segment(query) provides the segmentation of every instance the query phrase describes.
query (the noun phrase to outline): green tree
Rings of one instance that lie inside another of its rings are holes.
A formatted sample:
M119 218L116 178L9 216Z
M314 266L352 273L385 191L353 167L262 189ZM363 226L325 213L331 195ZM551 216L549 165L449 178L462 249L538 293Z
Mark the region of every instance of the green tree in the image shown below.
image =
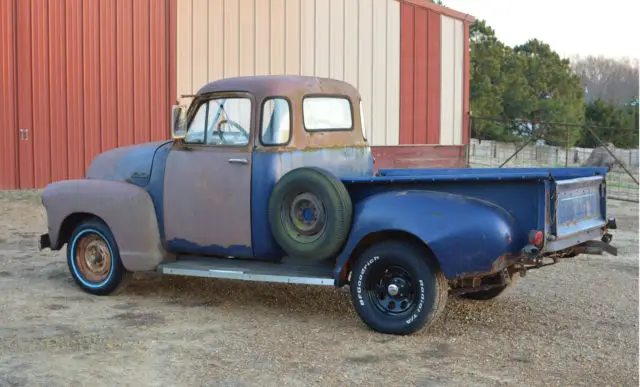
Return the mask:
M541 121L550 122L561 122L573 124L580 124L584 122L584 92L580 82L580 78L573 72L570 61L561 57L546 44L536 39L534 39L513 48L513 71L517 82L521 83L523 79L518 79L516 74L519 69L526 83L518 92L510 91L507 100L505 112L507 116L514 118L528 118L531 122L534 130L546 130L544 138L549 144L573 146L580 137L580 128L555 125L550 125L546 128L540 128L537 123Z
M611 102L607 102L599 98L588 103L585 109L585 125L591 128L602 142L607 143L613 143L616 147L625 148L636 148L638 145L638 104L631 102L621 107ZM601 145L591 131L585 129L579 141L579 146L594 148Z
M490 120L481 119L484 117L492 118L501 116L503 112L502 99L503 90L502 79L502 66L507 47L496 38L495 31L482 20L476 20L470 27L470 53L471 57L470 80L470 109L473 116L480 117L473 120L474 128L474 134L477 138L486 139L499 139L503 133L503 127Z

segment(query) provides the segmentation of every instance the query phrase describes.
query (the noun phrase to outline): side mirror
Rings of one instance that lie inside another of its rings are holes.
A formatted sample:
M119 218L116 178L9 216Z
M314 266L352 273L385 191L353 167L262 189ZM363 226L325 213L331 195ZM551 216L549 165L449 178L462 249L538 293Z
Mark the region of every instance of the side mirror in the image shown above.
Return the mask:
M171 124L172 139L182 139L186 137L186 106L182 105L172 105Z

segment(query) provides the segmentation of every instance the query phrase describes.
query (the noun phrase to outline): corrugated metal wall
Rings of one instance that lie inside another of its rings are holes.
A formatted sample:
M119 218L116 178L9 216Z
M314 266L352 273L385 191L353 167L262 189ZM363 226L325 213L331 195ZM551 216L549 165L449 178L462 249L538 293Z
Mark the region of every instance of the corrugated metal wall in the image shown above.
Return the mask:
M0 8L0 167L0 189L16 188L17 184L17 139L18 135L17 126L17 102L15 97L16 87L15 44L15 32L14 17L16 10L16 5L14 1L0 1Z
M400 104L401 108L400 123L400 144L425 144L458 145L468 143L468 127L466 118L468 114L468 61L470 55L468 49L468 35L469 25L462 20L457 12L428 4L423 0L401 0L401 57Z
M179 0L177 14L177 81L179 94L191 94L207 82L226 77L263 74L296 74L329 77L344 80L356 86L362 94L369 140L375 145L393 145L399 143L400 27L400 2L388 0Z
M18 160L18 168L3 168L0 188L40 188L53 181L82 177L94 155L113 147L168 138L170 107L175 95L172 79L175 73L170 70L174 58L171 27L176 25L172 17L172 0L3 0L2 5L1 50L3 107L14 120L2 125L2 140L7 139L6 144L18 144L2 154L3 161ZM15 140L17 133L24 133L19 140ZM16 101L15 106L3 101Z

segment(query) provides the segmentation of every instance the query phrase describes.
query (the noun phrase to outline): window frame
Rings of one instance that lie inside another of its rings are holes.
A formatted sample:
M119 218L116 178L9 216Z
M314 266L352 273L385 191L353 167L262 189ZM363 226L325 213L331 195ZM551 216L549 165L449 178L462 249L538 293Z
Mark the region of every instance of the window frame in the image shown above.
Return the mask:
M259 116L258 135L258 141L261 146L266 147L286 146L290 144L292 140L293 136L293 115L292 104L290 98L286 96L282 95L271 95L264 98L260 106ZM287 141L283 143L269 144L263 142L263 136L262 131L264 115L264 107L267 101L276 99L282 99L286 101L288 106L289 112L289 133Z
M310 133L323 132L342 132L353 131L355 126L354 121L354 112L353 105L351 99L348 95L342 94L333 94L315 93L313 94L307 94L303 96L301 106L301 111L302 125L306 132ZM315 98L325 98L344 99L348 102L349 106L351 126L348 128L333 128L311 129L307 129L305 122L305 116L304 101L308 98L312 99Z
M191 147L224 148L234 148L238 149L245 148L252 146L254 142L254 132L253 128L255 127L255 97L252 93L240 91L225 91L206 94L198 97L192 102L187 115L187 126L186 135L189 131L189 128L196 116L198 111L202 105L207 104L213 100L222 99L248 99L250 104L250 127L248 133L248 140L247 144L210 144L206 143L206 127L205 130L204 144L185 142L186 136L180 142L185 147ZM209 112L207 110L207 118Z

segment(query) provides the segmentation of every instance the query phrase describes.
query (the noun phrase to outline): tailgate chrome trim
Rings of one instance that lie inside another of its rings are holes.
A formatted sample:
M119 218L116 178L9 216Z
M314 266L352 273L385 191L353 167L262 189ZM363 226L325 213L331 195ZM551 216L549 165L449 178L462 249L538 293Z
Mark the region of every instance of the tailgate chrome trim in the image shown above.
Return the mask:
M604 230L601 227L605 225L603 221L603 225L593 228L586 230L582 230L572 234L563 236L562 239L558 239L553 241L549 239L546 243L544 251L547 252L553 252L565 249L585 242L591 240L596 239L600 237L604 234Z
M568 185L578 183L594 181L600 181L604 180L604 176L603 176L597 175L599 176L593 176L577 178L562 180L556 180L555 183L558 186Z

